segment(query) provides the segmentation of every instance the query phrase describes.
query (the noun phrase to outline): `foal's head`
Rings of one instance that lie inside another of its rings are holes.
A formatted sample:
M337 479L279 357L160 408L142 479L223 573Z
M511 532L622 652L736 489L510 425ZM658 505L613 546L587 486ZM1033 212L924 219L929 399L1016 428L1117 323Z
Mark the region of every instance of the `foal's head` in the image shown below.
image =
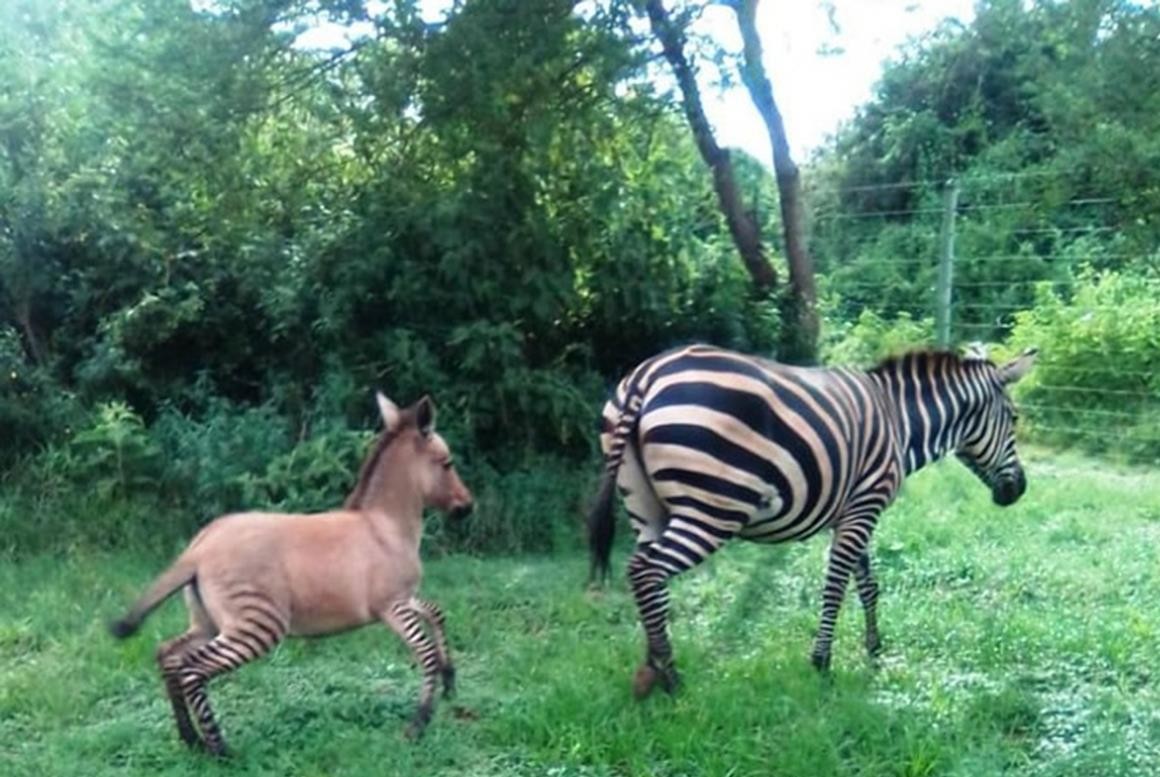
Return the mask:
M1026 490L1026 477L1016 452L1015 435L1016 411L1005 388L1021 379L1034 366L1037 350L1029 349L1018 357L999 367L987 362L975 380L968 382L975 396L977 410L955 455L992 490L993 502L1002 506L1013 504Z
M435 407L431 399L425 396L412 405L401 409L381 393L375 395L384 424L384 429L375 450L368 459L366 469L381 469L379 475L386 488L409 488L418 493L424 506L438 509L456 516L466 515L473 507L473 496L455 470L451 452L443 437L435 432ZM361 507L369 489L360 487L376 474L366 470L351 500L354 507Z

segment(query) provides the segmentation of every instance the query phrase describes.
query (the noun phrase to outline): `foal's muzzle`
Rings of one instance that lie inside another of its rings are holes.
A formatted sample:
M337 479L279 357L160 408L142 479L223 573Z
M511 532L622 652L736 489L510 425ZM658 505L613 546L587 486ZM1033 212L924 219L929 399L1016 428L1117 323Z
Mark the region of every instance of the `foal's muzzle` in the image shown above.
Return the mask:
M455 520L462 520L469 516L473 512L474 506L473 502L453 508L449 513L450 517Z

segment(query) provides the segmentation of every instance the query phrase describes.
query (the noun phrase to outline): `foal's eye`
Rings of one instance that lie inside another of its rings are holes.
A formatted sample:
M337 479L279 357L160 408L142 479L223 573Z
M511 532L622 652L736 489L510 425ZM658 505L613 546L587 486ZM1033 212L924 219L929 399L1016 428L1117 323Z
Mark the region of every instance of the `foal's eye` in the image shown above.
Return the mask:
M449 459L442 463L442 468L445 470L451 470L453 467L453 461Z

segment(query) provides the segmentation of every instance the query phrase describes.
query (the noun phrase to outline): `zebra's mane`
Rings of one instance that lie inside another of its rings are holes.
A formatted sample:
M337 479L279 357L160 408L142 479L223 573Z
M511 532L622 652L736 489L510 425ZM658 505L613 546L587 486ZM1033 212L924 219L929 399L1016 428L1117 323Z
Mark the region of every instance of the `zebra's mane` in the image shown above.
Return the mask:
M953 368L984 364L994 367L994 363L976 352L970 352L965 355L953 351L940 349L919 349L887 357L871 368L869 372L878 374L895 373L912 366L917 362L935 365L945 361Z

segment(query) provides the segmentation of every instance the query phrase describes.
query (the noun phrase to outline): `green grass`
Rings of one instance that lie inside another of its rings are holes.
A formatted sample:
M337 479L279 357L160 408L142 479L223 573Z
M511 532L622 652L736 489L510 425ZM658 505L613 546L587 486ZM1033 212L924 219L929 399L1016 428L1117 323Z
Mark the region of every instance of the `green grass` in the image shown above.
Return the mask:
M1160 476L1042 454L1029 462L1030 490L1021 503L1003 511L958 464L943 465L914 479L880 525L874 545L883 590L880 617L887 650L877 671L862 656L860 614L853 591L842 614L830 680L819 678L807 662L823 574L824 539L779 548L735 544L673 586L675 651L686 682L677 696L632 700L629 681L644 648L623 578L603 594L583 591L586 561L582 555L504 559L444 558L429 564L423 592L444 605L460 672L460 696L441 704L426 738L414 745L401 738L419 683L403 647L382 627L329 639L285 642L271 657L214 683L211 693L236 758L220 765L181 748L151 659L155 643L184 626L181 606L172 601L128 642L116 643L102 629L165 562L134 552L42 556L0 564L0 775L591 775L1151 775L1160 765Z

